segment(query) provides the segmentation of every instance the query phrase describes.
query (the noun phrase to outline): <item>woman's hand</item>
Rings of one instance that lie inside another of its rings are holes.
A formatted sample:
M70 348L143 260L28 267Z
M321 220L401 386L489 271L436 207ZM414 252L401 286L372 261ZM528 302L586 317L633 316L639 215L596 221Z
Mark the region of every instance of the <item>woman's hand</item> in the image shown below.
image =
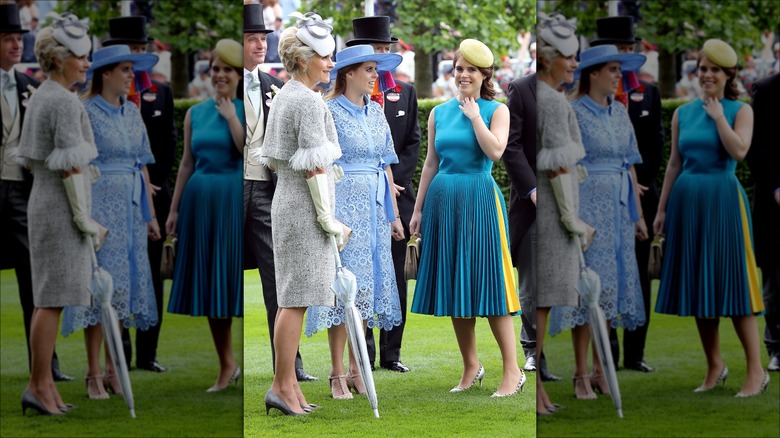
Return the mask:
M147 229L148 235L151 240L156 241L161 238L160 228L156 218L152 218L152 220L147 223Z
M404 232L403 225L400 218L396 218L391 224L391 234L394 240L399 241L403 240L405 236Z
M719 100L713 97L708 97L704 99L704 103L703 107L707 113L713 120L717 122L720 117L724 117L723 107Z
M664 231L665 213L660 211L656 213L653 225L654 234L661 237L665 237Z
M648 231L644 218L640 218L635 224L635 235L640 241L644 241L649 238Z
M169 214L166 223L166 234L171 235L176 234L176 229L178 218L178 212L169 212Z
M150 192L152 196L156 196L157 194L161 189L161 187L150 183L149 182L148 187Z
M418 211L414 211L412 217L410 221L409 228L411 235L419 235L421 228L421 212Z
M475 118L480 116L479 107L474 98L466 97L461 103L459 107L462 111L464 115L473 121Z
M222 117L229 121L233 117L237 117L236 109L231 99L224 97L217 99L217 104L216 108Z

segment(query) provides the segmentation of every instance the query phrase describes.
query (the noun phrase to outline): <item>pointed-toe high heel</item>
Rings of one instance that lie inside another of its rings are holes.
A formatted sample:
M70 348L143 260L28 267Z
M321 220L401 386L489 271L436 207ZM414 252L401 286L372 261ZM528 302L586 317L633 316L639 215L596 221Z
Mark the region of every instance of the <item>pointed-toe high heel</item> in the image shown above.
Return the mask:
M320 406L315 404L309 404L308 406L300 405L301 409L302 409L307 413L311 413L311 412L320 408Z
M590 383L590 375L586 374L581 376L574 376L572 380L575 391L575 395L577 399L596 399L597 397L593 391L592 387Z
M65 413L71 410L78 408L78 406L68 403L67 403L63 405L58 405L58 409L62 412Z
M104 383L104 379L103 375L96 375L92 376L85 376L85 385L87 389L89 399L97 400L102 399L108 399L109 397L108 393L105 390Z
M480 388L482 386L482 382L485 374L485 370L482 364L480 362L478 371L476 375L470 384L465 388L458 385L450 390L451 393L461 392L470 389L478 380Z
M27 390L25 390L22 395L21 400L21 404L23 416L28 408L35 409L39 414L48 416L51 415L62 415L65 413L61 411L57 412L51 412L34 396Z
M357 394L360 395L366 394L366 388L362 376L358 373L353 373L350 371L347 372L346 382L349 389L354 389Z
M706 386L703 384L692 391L695 393L701 393L709 391L715 388L721 381L724 387L729 373L729 370L724 362L721 372L716 381L712 386Z
M338 375L336 376L329 376L329 382L333 398L338 400L349 399L353 398L351 391L349 389L347 382L347 375Z
M526 376L522 369L521 372L521 378L517 386L513 392L505 394L502 394L497 391L492 394L491 397L506 397L515 395L519 392L524 392L524 386L526 382Z
M738 392L735 396L737 398L743 398L754 397L758 395L767 390L770 379L767 370L764 370L764 378L761 385L758 390L752 393L743 393L742 391Z
M236 366L233 373L226 384L223 386L219 386L216 384L205 391L208 393L218 392L224 390L232 384L238 385L238 382L241 375L241 370L239 366Z
M273 390L269 389L266 394L264 400L265 405L266 409L266 414L269 415L270 408L274 408L285 414L283 415L292 416L306 415L309 413L305 409L303 413L296 412L291 410L287 405Z
M592 373L590 379L590 383L593 389L597 390L600 394L610 395L610 390L603 373L599 372L600 373Z

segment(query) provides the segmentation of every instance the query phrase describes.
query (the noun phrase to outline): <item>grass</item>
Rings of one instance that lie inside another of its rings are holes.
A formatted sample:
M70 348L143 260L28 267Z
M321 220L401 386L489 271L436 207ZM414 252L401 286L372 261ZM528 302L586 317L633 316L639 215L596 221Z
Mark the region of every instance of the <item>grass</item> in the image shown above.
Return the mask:
M483 387L452 395L448 390L458 383L462 369L461 358L449 318L439 318L408 313L401 360L413 370L404 374L378 369L374 374L379 403L380 418L375 420L366 397L358 396L351 400L333 400L327 382L330 364L326 332L320 332L310 338L303 337L300 348L306 371L321 378L317 381L300 385L308 401L324 407L310 416L298 417L284 417L275 410L266 416L263 398L273 379L269 338L257 271L245 274L245 352L247 375L245 390L244 423L246 437L282 436L336 436L345 437L370 435L396 437L459 436L482 437L536 437L535 410L535 374L529 372L524 394L502 399L489 398L499 384L501 373L500 355L486 320L477 321L477 347L486 371ZM522 351L518 349L518 363L523 364ZM519 337L520 322L518 317L515 322Z
M158 359L169 371L161 374L133 369L131 376L137 418L132 420L122 397L114 395L108 400L88 400L82 377L86 371L86 354L81 332L58 340L57 349L62 371L77 378L74 382L58 383L58 389L65 401L80 406L62 417L44 417L28 411L27 416L20 415L20 397L28 381L27 359L21 309L15 277L13 271L2 271L0 278L0 349L2 353L0 361L0 437L94 437L98 436L127 437L193 436L234 437L243 435L243 378L238 387L231 387L221 393L207 394L204 390L213 384L218 370L218 364L206 319L165 313L158 351ZM235 357L241 363L243 355L243 319L234 319L233 332Z
M545 350L550 370L564 379L560 382L546 383L545 388L553 401L566 405L566 410L538 420L537 431L539 437L675 437L705 436L710 437L780 437L780 374L770 373L771 381L767 392L751 399L735 399L734 396L740 389L745 377L745 362L741 347L730 320L721 319L720 337L722 355L731 372L725 386L704 394L695 394L691 391L700 384L706 371L705 359L698 337L694 319L652 313L645 355L646 361L657 370L649 374L620 369L618 376L623 405L624 419L619 420L609 396L599 396L598 400L575 400L570 378L574 369L570 331L546 340ZM762 341L761 345L762 363L766 366L768 358ZM759 326L761 335L765 325L764 318L759 317Z

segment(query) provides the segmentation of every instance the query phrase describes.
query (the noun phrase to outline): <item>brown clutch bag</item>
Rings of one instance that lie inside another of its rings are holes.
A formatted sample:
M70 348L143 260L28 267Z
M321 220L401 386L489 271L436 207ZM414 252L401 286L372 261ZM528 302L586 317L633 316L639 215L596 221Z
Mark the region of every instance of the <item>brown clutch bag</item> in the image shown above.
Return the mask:
M648 265L648 275L650 279L660 279L660 276L662 264L663 250L664 239L658 236L655 236L651 244L650 249Z
M172 279L174 270L177 239L175 235L169 235L163 244L161 265L160 267L162 280Z
M404 271L405 280L416 279L418 269L420 254L421 238L419 234L411 236L407 244Z

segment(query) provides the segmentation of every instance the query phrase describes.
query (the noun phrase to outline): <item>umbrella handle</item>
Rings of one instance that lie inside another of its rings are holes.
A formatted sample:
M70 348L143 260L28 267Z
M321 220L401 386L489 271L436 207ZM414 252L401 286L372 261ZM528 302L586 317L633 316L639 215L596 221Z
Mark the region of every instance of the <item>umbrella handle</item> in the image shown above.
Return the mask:
M96 256L96 253L94 245L92 236L91 235L87 235L87 242L90 248L90 252L92 263L93 270L98 268L98 264Z
M343 267L342 264L341 260L340 255L334 234L329 234L332 249L335 257L336 263L336 267L340 269Z
M584 256L584 253L583 253L580 239L578 235L574 236L576 246L577 246L578 252L578 256L580 268L581 269L587 268L586 267Z

